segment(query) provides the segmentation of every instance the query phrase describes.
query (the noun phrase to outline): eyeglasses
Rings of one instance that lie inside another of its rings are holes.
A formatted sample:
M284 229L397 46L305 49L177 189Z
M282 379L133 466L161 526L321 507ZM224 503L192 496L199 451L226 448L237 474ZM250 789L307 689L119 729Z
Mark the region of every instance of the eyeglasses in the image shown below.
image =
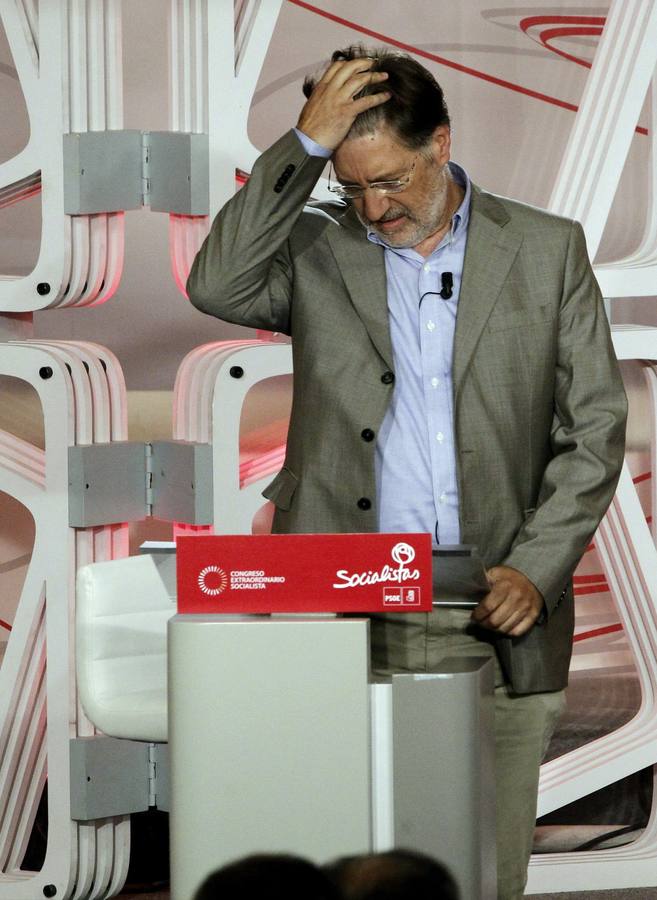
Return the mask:
M382 181L369 183L365 186L355 184L351 185L331 184L332 164L330 165L328 182L328 190L343 199L353 200L362 197L367 189L372 190L383 196L402 192L407 188L412 179L417 159L417 154L409 170L405 175L398 179L387 181Z

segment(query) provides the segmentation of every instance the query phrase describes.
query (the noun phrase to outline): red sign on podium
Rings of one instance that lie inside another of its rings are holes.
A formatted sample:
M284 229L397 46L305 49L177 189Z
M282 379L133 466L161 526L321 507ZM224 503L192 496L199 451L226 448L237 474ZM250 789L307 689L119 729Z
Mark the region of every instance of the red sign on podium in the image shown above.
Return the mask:
M183 613L412 612L427 612L432 610L432 569L431 538L429 534L324 534L209 536L188 536L177 538L178 612Z

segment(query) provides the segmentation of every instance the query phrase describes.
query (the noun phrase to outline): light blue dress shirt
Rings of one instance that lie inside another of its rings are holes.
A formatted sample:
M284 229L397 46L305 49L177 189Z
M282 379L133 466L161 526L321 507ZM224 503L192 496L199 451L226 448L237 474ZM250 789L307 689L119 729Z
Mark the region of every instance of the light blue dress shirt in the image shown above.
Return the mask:
M451 227L437 248L426 258L412 249L391 249L374 232L368 232L367 239L384 247L387 282L387 301L395 377L394 393L378 434L375 452L378 528L382 532L430 532L436 544L456 544L460 542L459 508L453 416L452 356L455 326L468 231L471 191L470 179L462 168L451 161L449 165L453 179L465 190L463 201L453 216ZM295 129L308 155L330 157L331 152ZM451 299L440 297L443 272L451 272L453 282Z
M396 388L377 437L375 460L376 470L378 526L381 532L431 532L435 543L455 544L460 542L459 509L453 415L452 358L455 326L468 230L471 189L469 178L462 168L450 162L452 177L465 189L464 199L452 219L451 228L436 249L426 258L411 249L388 248L376 234L368 232L368 239L384 246L387 281L387 299ZM452 273L452 297L444 300L440 295L443 272Z

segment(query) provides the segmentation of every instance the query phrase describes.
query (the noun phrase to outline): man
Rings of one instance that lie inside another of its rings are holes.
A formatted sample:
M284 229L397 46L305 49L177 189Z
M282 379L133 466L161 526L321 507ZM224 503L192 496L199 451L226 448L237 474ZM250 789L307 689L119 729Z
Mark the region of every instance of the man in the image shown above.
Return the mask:
M294 397L285 466L264 494L276 504L274 530L294 532L430 531L442 544L474 543L486 559L490 589L473 612L439 610L429 615L375 616L371 624L373 667L378 672L433 670L447 654L493 655L497 666L496 721L499 898L522 897L534 825L539 763L562 705L570 657L573 622L571 575L612 497L623 456L626 403L602 304L580 225L479 190L451 160L449 118L441 89L429 72L410 58L387 51L339 50L319 81L306 83L307 100L296 127L260 157L247 184L220 212L194 264L188 284L189 297L200 309L230 321L293 335ZM329 155L335 190L347 203L305 206Z

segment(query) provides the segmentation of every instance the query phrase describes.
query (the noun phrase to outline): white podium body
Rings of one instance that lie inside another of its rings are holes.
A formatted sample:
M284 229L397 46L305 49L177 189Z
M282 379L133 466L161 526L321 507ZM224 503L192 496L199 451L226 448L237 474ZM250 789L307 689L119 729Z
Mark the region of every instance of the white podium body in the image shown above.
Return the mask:
M445 671L434 675L399 675L384 684L369 685L368 620L313 616L277 616L177 615L169 622L169 731L171 778L171 900L189 900L205 877L217 867L253 852L289 852L323 863L341 856L400 846L419 849L450 865L464 896L476 900L493 900L495 893L493 742L493 665L489 659L446 660Z

